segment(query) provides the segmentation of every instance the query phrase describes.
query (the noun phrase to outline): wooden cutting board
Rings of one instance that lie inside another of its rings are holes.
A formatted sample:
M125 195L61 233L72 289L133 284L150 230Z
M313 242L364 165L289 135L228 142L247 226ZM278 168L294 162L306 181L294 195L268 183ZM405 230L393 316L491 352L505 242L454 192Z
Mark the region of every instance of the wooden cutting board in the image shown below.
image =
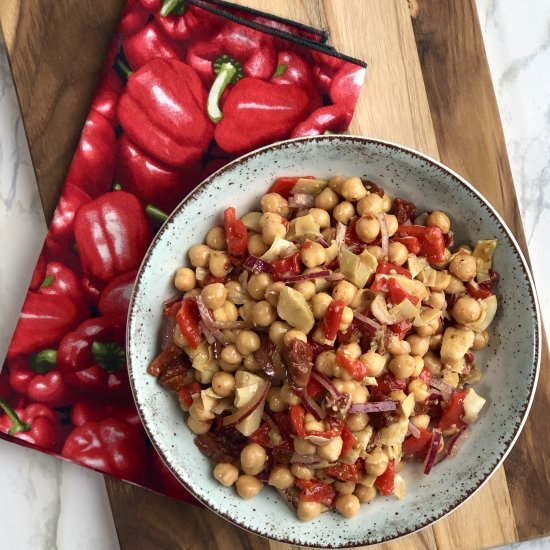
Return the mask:
M242 0L238 2L331 31L331 43L339 50L369 62L367 78L350 132L399 142L435 157L467 178L491 201L512 229L526 253L526 245L474 0L408 0ZM50 219L91 100L107 48L125 0L59 0L44 2L37 0L1 0L0 17L46 216ZM548 354L545 343L540 381L531 414L520 438L505 463L489 482L461 507L431 527L393 543L379 546L385 549L477 549L550 534L550 438L546 438L545 425L550 409L550 380ZM281 550L289 547L248 534L208 511L161 497L123 482L105 478L122 549L262 549Z

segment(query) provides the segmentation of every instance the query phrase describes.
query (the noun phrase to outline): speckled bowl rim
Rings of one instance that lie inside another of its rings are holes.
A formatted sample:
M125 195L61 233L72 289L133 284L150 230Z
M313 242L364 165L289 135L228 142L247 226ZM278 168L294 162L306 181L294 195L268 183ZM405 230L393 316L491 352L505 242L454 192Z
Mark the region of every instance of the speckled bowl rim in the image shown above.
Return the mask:
M198 496L191 485L182 480L175 469L171 466L146 421L142 406L137 398L132 365L132 357L129 352L131 340L131 328L134 322L134 311L136 298L143 273L156 246L169 226L174 223L175 218L188 202L192 200L227 170L267 151L285 147L289 144L300 142L345 141L384 146L427 162L447 173L487 210L501 228L519 261L519 265L528 282L528 288L535 327L534 334L534 371L527 401L524 405L521 419L516 425L508 440L504 442L504 450L487 475L465 496L444 510L436 517L431 517L394 536L381 537L375 540L366 540L349 545L345 543L329 546L322 546L301 542L299 546L317 548L354 548L393 541L417 532L437 522L461 506L489 480L507 457L518 438L526 422L534 397L539 377L541 357L542 333L541 316L534 281L527 261L515 237L502 217L486 198L471 184L456 172L434 158L408 147L390 141L358 135L329 135L292 139L279 142L257 149L230 162L213 173L188 194L169 216L152 241L139 268L129 305L127 328L127 363L131 389L141 421L153 445L166 465L188 491L198 500L213 512L239 527L258 536L292 545L298 543L278 536L275 532L269 535L241 524L237 519L217 509L216 504ZM136 373L141 376L147 373Z

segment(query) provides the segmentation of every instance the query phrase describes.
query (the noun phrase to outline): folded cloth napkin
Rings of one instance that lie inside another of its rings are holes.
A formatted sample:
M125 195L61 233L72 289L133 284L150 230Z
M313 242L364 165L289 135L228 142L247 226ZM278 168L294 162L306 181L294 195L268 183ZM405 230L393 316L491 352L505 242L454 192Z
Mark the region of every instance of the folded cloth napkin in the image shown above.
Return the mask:
M345 132L350 124L365 73L365 64L340 54L326 44L327 32L218 0L129 0L114 40L25 300L0 379L0 436L177 498L191 498L160 460L146 436L132 399L125 360L125 326L129 299L139 265L153 237L168 213L204 178L234 158L262 146L292 137Z

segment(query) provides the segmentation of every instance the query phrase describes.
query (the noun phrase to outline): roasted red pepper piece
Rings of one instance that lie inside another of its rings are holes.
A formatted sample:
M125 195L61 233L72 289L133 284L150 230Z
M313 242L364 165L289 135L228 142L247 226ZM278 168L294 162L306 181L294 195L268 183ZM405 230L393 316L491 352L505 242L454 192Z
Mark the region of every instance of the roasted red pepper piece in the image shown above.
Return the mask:
M54 411L46 405L33 403L25 407L14 409L3 399L0 399L0 408L4 411L5 415L0 417L0 432L6 433L24 441L41 449L52 451L59 451L62 442L61 437L62 427L59 419Z
M81 207L76 214L74 225L75 235L79 254L84 271L97 280L104 283L118 275L138 267L150 243L150 228L142 207L134 195L121 191L114 191L103 195L97 199Z
M232 262L237 264L242 263L243 257L247 253L248 241L248 233L244 222L236 217L236 212L234 207L227 207L224 212L224 225L228 250Z
M148 11L139 0L129 0L119 23L118 32L124 36L127 36L132 34L141 28L147 20L150 15Z
M352 434L347 425L344 425L340 434L342 438L343 442L342 450L341 452L341 456L346 456L348 452L352 449L356 442L356 438Z
M74 403L71 409L70 419L72 424L76 427L81 426L89 422L99 422L110 417L117 418L125 421L139 431L143 431L143 426L140 419L139 414L132 400L110 402L101 398L79 398Z
M362 361L349 359L344 353L343 351L339 350L336 354L336 364L345 369L354 379L358 381L362 381L368 374L368 368Z
M432 432L423 428L419 428L420 433L420 437L417 438L412 435L406 438L403 443L402 446L403 455L408 455L418 459L424 459L431 443L432 437Z
M179 310L176 316L176 319L183 335L193 349L197 349L202 338L202 334L199 326L200 318L196 301L190 298L185 298L182 302Z
M206 102L206 93L195 71L188 65L174 59L153 59L129 77L126 89L119 102L118 113L120 124L130 140L151 156L171 166L180 167L186 166L196 161L205 153L213 135L213 126L204 111Z
M99 297L98 308L101 314L115 323L122 325L126 323L130 299L137 273L137 269L122 274L112 279L102 291Z
M331 507L336 494L331 484L326 484L320 481L312 480L306 480L298 479L296 482L296 486L302 490L299 495L299 499L307 502L311 501L320 503L329 508Z
M135 194L144 206L153 205L168 213L172 211L179 203L195 186L199 180L200 163L196 162L180 168L175 168L164 164L144 152L123 134L119 140L117 163L115 174L116 181L126 190Z
M91 198L85 191L67 181L64 187L63 191L58 203L46 237L45 246L48 253L65 257L74 238L74 220L76 213L81 206L91 202ZM39 283L42 283L43 277Z
M271 275L275 281L280 280L281 277L286 274L292 273L297 274L301 273L301 265L300 254L301 253L297 252L292 255L282 259L273 261L271 263Z
M300 405L294 405L290 407L289 414L290 422L293 434L303 439L307 436L304 426L305 416L305 409Z
M311 136L329 134L337 134L345 132L348 128L353 114L341 105L329 105L317 109L295 127L291 135L292 138L299 137Z
M74 303L70 298L63 296L44 295L34 292L28 292L13 336L7 354L8 359L20 355L33 353L56 345L66 333L72 329L78 322L79 315L78 310Z
M344 300L333 300L329 305L320 325L322 332L327 340L334 340L337 336L343 313L345 306Z
M99 112L92 110L88 116L66 178L66 183L74 185L86 192L91 197L97 197L110 189L114 173L116 157L116 143L115 132L109 121Z
M453 393L450 400L443 413L438 425L439 429L446 430L454 427L459 428L463 425L462 418L464 415L464 400L468 394L468 390L461 390Z
M405 291L399 283L395 279L391 278L388 281L388 285L390 297L391 301L395 304L399 304L406 299L410 301L414 305L418 304L419 298Z
M376 487L381 495L388 496L392 494L394 488L395 478L395 460L391 459L388 463L387 469L382 475L378 476L374 483Z
M187 407L191 407L193 400L193 396L201 392L201 387L199 383L195 381L182 387L177 390L177 395L179 400L183 402Z
M299 179L314 179L314 176L302 176L298 177L278 177L269 189L268 193L277 193L285 198L285 199L289 197L294 187Z
M410 271L402 267L389 262L384 260L383 261L379 262L376 270L376 274L380 274L389 275L393 274L402 275L412 280L412 275Z
M492 293L490 289L483 286L473 281L469 281L466 285L467 293L473 298L477 300L480 299L485 299L489 297Z
M73 461L114 476L139 483L143 480L146 468L146 462L145 458L147 451L144 437L131 426L122 420L112 418L108 418L99 422L89 422L74 429L67 438L62 449L62 456Z
M118 101L123 89L123 84L121 79L113 69L110 69L104 73L96 91L91 107L91 109L96 111L102 115L108 121L114 126L117 124L117 111Z
M374 292L378 292L380 291L384 292L388 292L388 281L386 277L381 277L374 280L370 287L370 290Z
M8 362L10 385L18 392L24 395L33 402L41 403L53 407L59 407L71 404L74 398L66 384L63 375L56 367L56 350L44 350L38 353L27 357L23 356Z
M390 331L398 335L400 340L403 340L404 337L412 327L412 324L410 320L404 320L397 324L389 325L388 327Z
M419 240L415 237L402 237L404 238L396 237L392 237L389 242L398 242L402 244L407 248L408 252L412 254L419 255L422 249Z
M315 398L320 395L327 392L325 387L313 377L310 377L306 390L309 397Z
M329 94L333 103L343 106L352 114L358 99L361 87L365 77L365 68L351 63L345 63L334 76L331 81Z
M269 432L270 432L272 428L268 422L263 422L258 429L249 436L248 437L250 440L259 444L264 447L269 448L273 446L273 442L271 440L269 436Z
M397 231L398 237L411 236L415 237L420 241L421 247L421 254L427 258L428 262L433 263L439 263L444 261L445 241L440 228L435 226L429 227L414 225L399 225Z
M359 459L356 463L352 464L337 463L336 465L326 468L323 471L328 475L333 478L343 482L347 481L356 482L360 481L364 474L363 460Z
M403 224L404 222L409 221L413 222L416 215L416 207L413 203L397 197L393 202L392 209L396 217L399 224Z

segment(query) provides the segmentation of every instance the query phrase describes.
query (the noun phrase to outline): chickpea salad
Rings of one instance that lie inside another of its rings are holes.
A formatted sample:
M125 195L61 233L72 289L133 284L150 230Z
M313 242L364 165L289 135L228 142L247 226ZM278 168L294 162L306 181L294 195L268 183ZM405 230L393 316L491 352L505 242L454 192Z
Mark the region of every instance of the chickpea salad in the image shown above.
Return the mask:
M405 481L399 473L405 461L419 461L424 474L458 451L486 401L471 386L481 378L474 352L488 345L488 328L498 309L493 287L499 276L491 269L496 240L480 240L473 246L454 246L450 218L441 211L418 213L414 204L398 197L392 198L372 181L336 176L328 180L309 177L279 177L261 199L261 211L251 211L238 218L234 207L224 210L223 223L209 230L204 244L194 244L188 251L191 266L178 269L173 282L180 294L163 305L162 350L147 369L162 385L176 393L198 448L212 460L214 479L246 499L256 496L267 484L277 489L304 522L330 509L350 518L378 495L405 498Z

